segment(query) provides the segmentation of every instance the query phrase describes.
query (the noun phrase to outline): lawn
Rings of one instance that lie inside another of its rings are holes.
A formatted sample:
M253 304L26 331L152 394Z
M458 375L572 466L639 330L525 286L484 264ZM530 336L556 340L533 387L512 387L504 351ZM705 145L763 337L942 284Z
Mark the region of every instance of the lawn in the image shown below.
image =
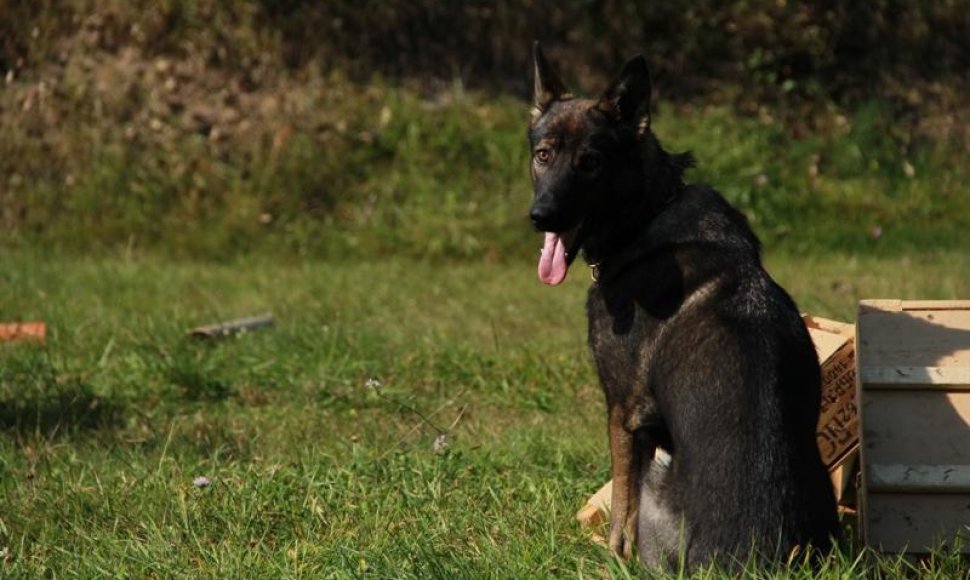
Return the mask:
M581 265L562 288L541 287L530 263L433 263L396 258L356 261L286 260L258 254L221 264L180 261L144 254L75 258L18 251L4 255L0 272L0 311L5 319L44 320L49 324L47 345L0 344L0 575L7 577L389 577L460 577L625 576L645 571L615 563L573 520L584 499L609 477L604 408L584 343L583 298L588 279ZM807 312L851 321L860 297L953 298L970 296L970 255L957 252L889 257L839 254L807 256L778 252L766 257L769 269ZM823 575L833 578L893 576L906 571L948 579L970 571L961 559L947 556L922 566L849 549L829 561ZM200 342L185 335L194 325L271 311L277 326L216 343ZM779 576L813 577L806 567Z

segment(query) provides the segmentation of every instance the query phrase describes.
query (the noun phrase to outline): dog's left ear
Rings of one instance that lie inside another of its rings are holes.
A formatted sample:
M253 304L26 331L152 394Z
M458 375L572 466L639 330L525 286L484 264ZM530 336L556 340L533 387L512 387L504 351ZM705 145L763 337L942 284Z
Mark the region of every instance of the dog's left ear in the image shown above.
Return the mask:
M597 108L618 121L635 124L639 136L650 128L650 109L651 83L647 63L643 55L637 55L627 62L616 79L600 98Z

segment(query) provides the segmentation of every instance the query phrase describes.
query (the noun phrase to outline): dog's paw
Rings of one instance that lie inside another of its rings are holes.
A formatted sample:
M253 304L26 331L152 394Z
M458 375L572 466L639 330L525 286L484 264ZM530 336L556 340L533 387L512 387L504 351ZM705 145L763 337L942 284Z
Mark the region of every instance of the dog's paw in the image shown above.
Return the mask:
M626 530L618 526L611 530L609 542L610 549L615 555L624 560L628 560L632 557L636 539L631 530Z

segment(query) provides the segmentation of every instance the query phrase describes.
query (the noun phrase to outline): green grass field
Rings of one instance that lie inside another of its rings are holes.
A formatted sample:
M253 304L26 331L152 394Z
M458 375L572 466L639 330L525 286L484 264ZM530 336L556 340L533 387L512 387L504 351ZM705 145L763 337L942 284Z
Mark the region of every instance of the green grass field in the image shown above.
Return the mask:
M47 346L0 343L0 577L443 577L637 576L646 571L616 563L575 524L574 512L609 476L604 410L585 347L583 305L587 276L579 264L565 286L551 290L535 281L534 264L433 264L397 258L359 262L293 261L254 257L221 264L181 262L141 255L81 259L20 252L5 255L0 273L0 312L5 317L48 322ZM768 268L807 312L850 320L859 297L950 298L970 296L970 255L952 252L905 258L769 255ZM905 573L932 578L954 578L970 570L958 557L943 556L921 565L850 549L828 561L822 575L831 578L893 577ZM186 330L195 325L262 312L275 313L277 326L213 344L188 339ZM808 567L798 566L775 576L813 578ZM192 482L203 475L212 483L203 488ZM447 446L434 449L440 432Z

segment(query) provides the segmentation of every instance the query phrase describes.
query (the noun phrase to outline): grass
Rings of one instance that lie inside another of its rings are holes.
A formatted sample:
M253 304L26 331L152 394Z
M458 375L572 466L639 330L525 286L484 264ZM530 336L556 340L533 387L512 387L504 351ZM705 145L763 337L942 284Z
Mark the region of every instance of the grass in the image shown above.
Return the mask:
M347 262L291 261L255 256L223 264L183 262L144 254L75 259L22 251L4 256L0 277L2 317L48 321L47 345L0 344L0 546L0 576L313 577L435 577L638 576L646 571L616 563L580 530L572 517L585 498L609 477L604 411L586 353L582 307L586 277L580 266L564 287L550 290L537 284L531 262L438 264L399 258ZM769 269L811 313L851 320L858 297L951 298L970 296L970 257L960 252L893 258L842 254L808 257L779 252L768 256ZM823 578L918 576L949 579L969 572L963 559L943 554L923 565L851 549L827 562ZM189 340L184 331L194 325L265 311L276 314L277 326L214 344ZM810 569L797 566L776 576L814 578ZM433 450L438 433L445 433L446 449ZM212 480L207 488L192 485L198 475Z

